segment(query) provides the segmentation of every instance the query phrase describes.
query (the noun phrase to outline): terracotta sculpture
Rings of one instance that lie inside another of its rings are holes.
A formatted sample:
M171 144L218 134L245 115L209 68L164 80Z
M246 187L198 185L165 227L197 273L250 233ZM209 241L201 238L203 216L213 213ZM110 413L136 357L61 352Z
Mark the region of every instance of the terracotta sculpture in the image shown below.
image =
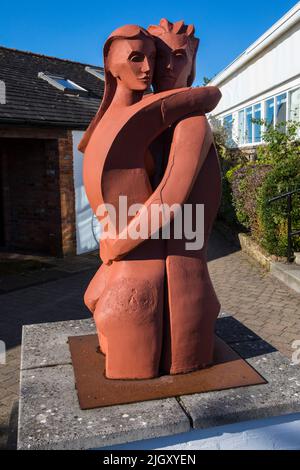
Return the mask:
M174 44L179 41L187 56L180 77L170 90L159 80L156 66L155 93L142 97L152 79L157 42L150 33L139 27L130 25L116 30L109 38L104 47L104 62L106 78L105 94L100 109L81 142L80 149L85 151L84 162L84 179L87 195L95 213L103 202L112 204L118 209L120 195L128 196L128 203L144 203L143 210L129 219L125 227L117 227L118 237L100 242L100 252L104 263L93 278L85 295L86 304L94 314L101 349L106 355L106 377L111 378L153 378L164 372L171 373L186 372L211 363L213 342L212 333L219 306L208 275L205 257L207 240L220 195L216 156L210 129L204 114L215 107L220 98L220 93L215 87L195 88L183 88L191 83L197 42L193 36L193 28L184 26L182 22L175 24L170 36ZM201 250L184 252L184 240L163 240L149 238L165 221L159 221L158 227L149 226L148 239L124 237L130 228L141 225L142 215L150 221L153 203L182 204L188 200L193 203L206 202L205 247ZM149 153L150 144L167 129L180 120L175 126L166 171L154 192L150 182L156 160ZM168 303L164 300L164 286L167 273ZM166 24L168 32L172 25L165 21L160 26L162 31ZM205 182L203 189L197 186ZM187 296L186 287L192 295Z

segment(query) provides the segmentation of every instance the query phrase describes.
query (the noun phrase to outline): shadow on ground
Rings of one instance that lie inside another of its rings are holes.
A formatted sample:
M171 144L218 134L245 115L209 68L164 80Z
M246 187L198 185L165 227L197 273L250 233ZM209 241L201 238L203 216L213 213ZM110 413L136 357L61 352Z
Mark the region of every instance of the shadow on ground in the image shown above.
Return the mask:
M225 316L217 319L216 326L216 334L220 337L236 351L240 355L245 359L249 359L250 358L268 354L278 350L264 340L258 335L235 318L231 316Z
M226 242L224 239L224 236L219 232L217 230L213 230L212 235L211 233L208 249L208 261L212 261L221 258L225 257L231 254L241 250L241 248L238 239L230 241L226 238Z

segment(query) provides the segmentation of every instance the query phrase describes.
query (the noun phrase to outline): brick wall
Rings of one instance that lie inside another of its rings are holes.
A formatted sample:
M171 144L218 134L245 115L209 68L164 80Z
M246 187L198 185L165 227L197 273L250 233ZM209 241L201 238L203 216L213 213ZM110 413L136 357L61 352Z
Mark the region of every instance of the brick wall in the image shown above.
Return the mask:
M4 235L7 249L11 250L52 255L58 256L76 253L75 200L73 180L72 136L70 131L59 130L56 137L54 130L28 129L26 139L26 129L20 131L21 138L17 137L18 133L15 127L13 137L0 139L0 147L1 183L4 226Z
M2 143L2 171L4 210L5 244L9 249L40 253L51 254L59 248L61 235L59 225L59 187L57 183L58 166L57 157L57 144L55 140L51 141L27 139L9 139ZM53 231L55 233L54 238L50 236Z
M60 199L61 220L62 240L62 251L64 255L76 254L76 231L75 208L75 195L74 188L73 165L73 150L72 135L71 131L67 131L65 137L58 140L59 160L59 177Z

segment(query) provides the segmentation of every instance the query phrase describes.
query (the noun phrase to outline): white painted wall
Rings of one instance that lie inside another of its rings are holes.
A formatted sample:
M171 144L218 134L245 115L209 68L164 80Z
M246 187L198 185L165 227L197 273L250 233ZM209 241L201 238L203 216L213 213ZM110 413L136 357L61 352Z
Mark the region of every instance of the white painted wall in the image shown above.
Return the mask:
M285 89L289 88L289 82L299 78L298 83L300 83L300 62L299 58L300 44L300 21L290 29L249 62L245 64L231 76L224 81L217 85L220 89L222 93L222 99L213 114L217 115L228 112L238 106L243 107L244 103L252 101L259 101L260 96L264 94L269 96L277 92L275 90L281 86ZM212 84L216 83L213 79Z
M83 161L83 154L76 149L83 134L83 131L72 131L73 141L73 169L74 179L75 201L76 223L76 250L77 254L80 254L98 249L98 246L94 238L91 225L92 215L93 215L87 198L83 183L82 171Z
M153 439L138 441L127 444L102 448L102 450L166 450L170 451L175 450L189 451L198 450L300 450L300 413L296 413L279 417L243 422L201 430L196 430L186 433L176 435Z
M219 87L222 93L222 99L211 115L223 122L224 117L231 115L233 119L231 146L251 146L260 145L262 139L257 142L245 140L239 140L239 122L238 113L242 110L257 104L261 104L261 119L265 120L265 102L269 99L285 93L287 98L286 109L286 120L300 118L300 110L294 102L292 106L290 102L292 95L294 100L297 92L300 88L300 62L299 58L300 42L300 1L294 7L259 38L242 54L230 64L213 79L210 84ZM277 104L275 99L275 115ZM251 130L254 134L254 124ZM243 131L244 136L246 131L246 126Z
M300 62L299 58L300 42L300 1L281 18L238 57L215 77L210 84L219 87L222 93L222 99L211 115L218 119L222 123L224 117L231 115L233 124L230 145L239 147L260 145L262 140L255 142L248 139L239 140L239 111L257 104L261 106L261 119L265 120L265 104L267 100L285 93L287 98L285 120L300 118L300 112L299 105L295 104L296 90L300 90ZM246 138L246 126L242 133ZM275 97L275 115L277 105ZM293 95L293 106L290 101ZM254 124L251 130L254 134Z

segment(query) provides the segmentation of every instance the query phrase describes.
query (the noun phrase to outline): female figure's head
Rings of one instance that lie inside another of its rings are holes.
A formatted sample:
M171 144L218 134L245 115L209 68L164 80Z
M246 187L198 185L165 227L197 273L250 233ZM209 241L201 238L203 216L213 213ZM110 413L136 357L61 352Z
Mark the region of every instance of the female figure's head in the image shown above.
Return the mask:
M149 86L152 80L155 58L156 49L154 40L150 33L138 26L134 25L126 25L115 30L109 37L104 45L103 52L105 79L105 87L103 99L99 109L97 113L84 135L78 147L83 153L95 128L111 104L117 93L119 97L123 95L132 102L138 101Z
M194 25L185 25L183 21L179 21L173 24L166 19L162 19L159 25L153 25L149 26L148 31L155 37L157 50L155 68L153 80L153 87L155 92L184 87L191 86L195 77L195 60L199 42L199 39L194 37Z

